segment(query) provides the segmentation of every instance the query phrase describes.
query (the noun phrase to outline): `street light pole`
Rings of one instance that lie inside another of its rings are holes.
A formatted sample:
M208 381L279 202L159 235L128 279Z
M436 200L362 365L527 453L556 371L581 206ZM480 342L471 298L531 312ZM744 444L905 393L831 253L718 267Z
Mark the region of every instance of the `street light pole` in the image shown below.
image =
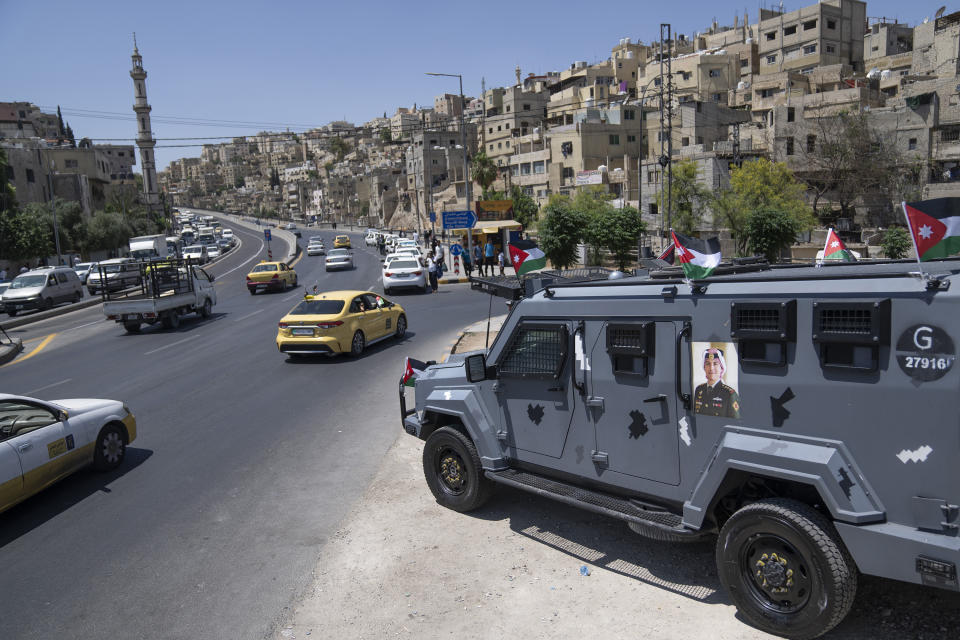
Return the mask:
M460 99L460 118L461 144L463 151L463 165L465 185L465 195L468 210L472 210L471 203L471 182L468 169L468 155L466 143L465 120L465 108L461 74L431 73L427 71L426 75L435 76L456 77L459 79ZM467 232L468 248L467 246L468 255L473 256L472 227L468 227Z

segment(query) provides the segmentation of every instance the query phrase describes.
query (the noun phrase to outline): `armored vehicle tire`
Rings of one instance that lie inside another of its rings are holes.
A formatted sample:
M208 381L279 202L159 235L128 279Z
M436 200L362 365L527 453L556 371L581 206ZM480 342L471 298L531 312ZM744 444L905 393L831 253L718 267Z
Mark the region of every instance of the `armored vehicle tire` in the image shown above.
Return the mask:
M461 432L451 427L442 427L433 432L426 440L423 455L423 467L427 483L439 504L458 512L467 512L482 506L489 498L492 492L492 484L484 475L479 456L475 446L469 438Z
M140 332L141 323L137 321L124 321L123 325L125 329L128 333L136 333Z
M815 638L829 631L847 615L854 600L857 584L857 572L853 561L830 522L812 507L790 499L774 498L749 504L732 515L722 529L717 544L716 559L720 580L740 613L753 625L767 632L797 640Z

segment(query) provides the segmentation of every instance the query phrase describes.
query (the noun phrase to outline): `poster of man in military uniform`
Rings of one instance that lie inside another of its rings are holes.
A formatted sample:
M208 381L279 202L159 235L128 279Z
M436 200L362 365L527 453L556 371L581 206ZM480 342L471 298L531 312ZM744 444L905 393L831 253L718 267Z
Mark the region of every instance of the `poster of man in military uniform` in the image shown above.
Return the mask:
M740 400L737 389L738 370L736 348L734 343L693 342L692 346L695 393L694 391L694 412L701 415L740 419Z

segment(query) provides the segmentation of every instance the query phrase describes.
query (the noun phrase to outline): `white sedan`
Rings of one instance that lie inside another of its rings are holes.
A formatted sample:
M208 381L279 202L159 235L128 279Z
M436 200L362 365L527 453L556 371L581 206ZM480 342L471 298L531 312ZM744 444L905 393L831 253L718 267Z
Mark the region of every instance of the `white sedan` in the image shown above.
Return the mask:
M353 269L353 257L350 249L340 248L336 248L328 252L325 262L325 271L344 269Z
M320 255L325 255L325 247L322 241L311 241L308 245L307 249L307 253L309 256Z
M91 465L102 471L114 469L123 462L127 445L135 439L137 434L136 420L128 408L119 401L100 399L68 399L49 401L0 393L0 513L82 468Z
M425 293L428 289L427 270L417 257L410 256L400 256L385 264L382 273L382 281L384 292L388 295L396 288L415 288Z
M220 247L215 244L207 245L207 256L209 260L212 260L220 257L221 253Z

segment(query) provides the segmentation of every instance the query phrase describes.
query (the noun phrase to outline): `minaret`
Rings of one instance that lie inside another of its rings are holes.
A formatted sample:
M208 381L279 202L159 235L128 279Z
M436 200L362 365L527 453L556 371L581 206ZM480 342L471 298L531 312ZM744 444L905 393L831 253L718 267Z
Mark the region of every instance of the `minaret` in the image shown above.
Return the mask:
M151 211L157 210L161 207L154 155L154 149L156 142L152 134L150 119L151 106L147 102L145 83L147 74L142 65L142 59L137 48L134 34L134 50L132 56L132 67L130 75L134 82L135 102L133 109L137 115L137 125L138 129L137 144L140 150L140 154L145 202Z

